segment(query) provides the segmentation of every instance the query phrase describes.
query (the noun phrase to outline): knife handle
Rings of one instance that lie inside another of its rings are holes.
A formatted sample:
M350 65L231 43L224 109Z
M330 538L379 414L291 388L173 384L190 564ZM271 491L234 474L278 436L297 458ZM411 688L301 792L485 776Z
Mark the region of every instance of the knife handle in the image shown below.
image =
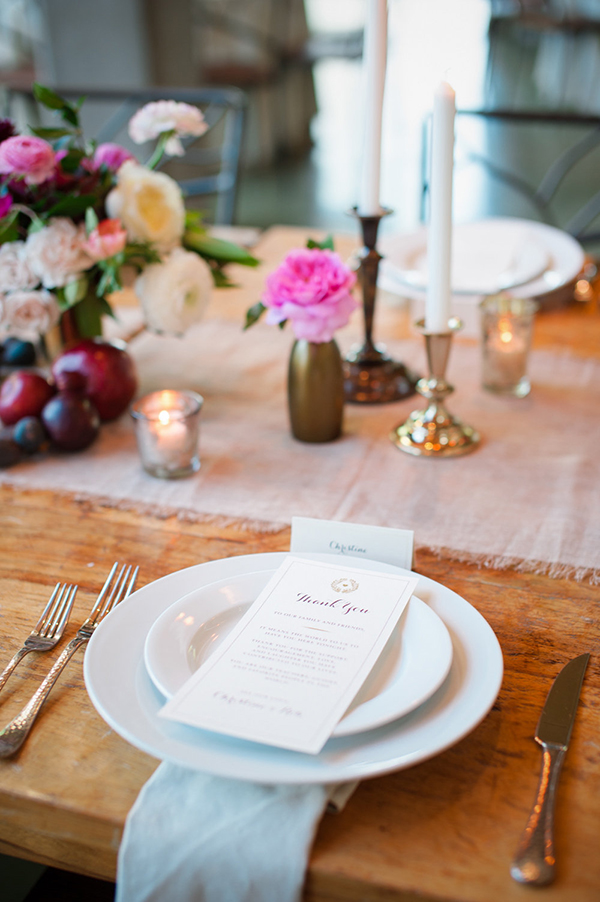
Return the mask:
M555 796L557 784L566 750L566 746L542 743L542 767L536 799L527 824L523 833L511 867L511 875L517 882L535 885L548 885L554 878L555 861L553 829Z

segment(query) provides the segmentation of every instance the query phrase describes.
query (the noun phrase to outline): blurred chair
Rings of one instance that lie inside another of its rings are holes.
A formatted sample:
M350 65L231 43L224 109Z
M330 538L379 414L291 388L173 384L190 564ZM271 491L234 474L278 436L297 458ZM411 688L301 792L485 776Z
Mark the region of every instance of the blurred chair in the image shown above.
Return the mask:
M216 224L231 225L234 220L241 148L243 139L246 99L244 92L237 88L208 87L204 88L144 88L128 90L104 89L81 89L52 87L57 93L69 100L84 96L86 101L82 110L82 124L87 138L95 138L98 143L112 141L127 147L143 162L151 157L153 146L133 145L127 134L127 123L136 110L148 102L160 100L173 100L199 106L210 129L199 138L182 139L187 154L181 158L164 157L159 168L177 180L185 197L212 200L211 220ZM57 121L48 111L39 108L30 91L9 87L5 92L4 114L16 119L19 125L40 123L45 125Z

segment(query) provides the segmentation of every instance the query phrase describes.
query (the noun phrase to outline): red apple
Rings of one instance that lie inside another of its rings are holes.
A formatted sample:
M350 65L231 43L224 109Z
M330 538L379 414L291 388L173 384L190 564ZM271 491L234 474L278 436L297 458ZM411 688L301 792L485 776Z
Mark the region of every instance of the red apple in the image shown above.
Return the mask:
M72 392L59 392L44 407L41 416L44 427L54 445L62 450L71 451L82 450L91 444L97 436L100 426L100 419L96 410L90 400Z
M16 370L5 380L0 389L0 417L5 425L13 425L21 419L28 416L38 417L45 405L55 393L55 388L40 374L30 370Z
M100 339L84 339L64 350L55 360L52 366L52 373L58 389L82 393L93 402L102 420L113 420L126 410L137 389L137 380L133 361L121 343L104 341Z

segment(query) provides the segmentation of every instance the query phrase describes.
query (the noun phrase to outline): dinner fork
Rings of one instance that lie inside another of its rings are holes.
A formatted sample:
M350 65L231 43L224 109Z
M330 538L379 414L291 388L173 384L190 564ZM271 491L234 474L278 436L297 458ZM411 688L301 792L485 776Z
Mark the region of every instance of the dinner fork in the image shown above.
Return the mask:
M42 706L46 700L58 677L76 651L90 639L99 623L132 591L136 581L139 569L124 564L114 580L118 565L117 561L113 566L101 591L88 617L81 626L76 635L66 647L32 697L22 710L0 733L0 757L9 757L21 747L28 735Z
M22 659L31 651L48 651L55 647L62 637L64 630L69 618L78 586L57 583L55 588L37 623L25 640L23 646L18 650L4 670L0 675L0 690L3 688L9 677Z

